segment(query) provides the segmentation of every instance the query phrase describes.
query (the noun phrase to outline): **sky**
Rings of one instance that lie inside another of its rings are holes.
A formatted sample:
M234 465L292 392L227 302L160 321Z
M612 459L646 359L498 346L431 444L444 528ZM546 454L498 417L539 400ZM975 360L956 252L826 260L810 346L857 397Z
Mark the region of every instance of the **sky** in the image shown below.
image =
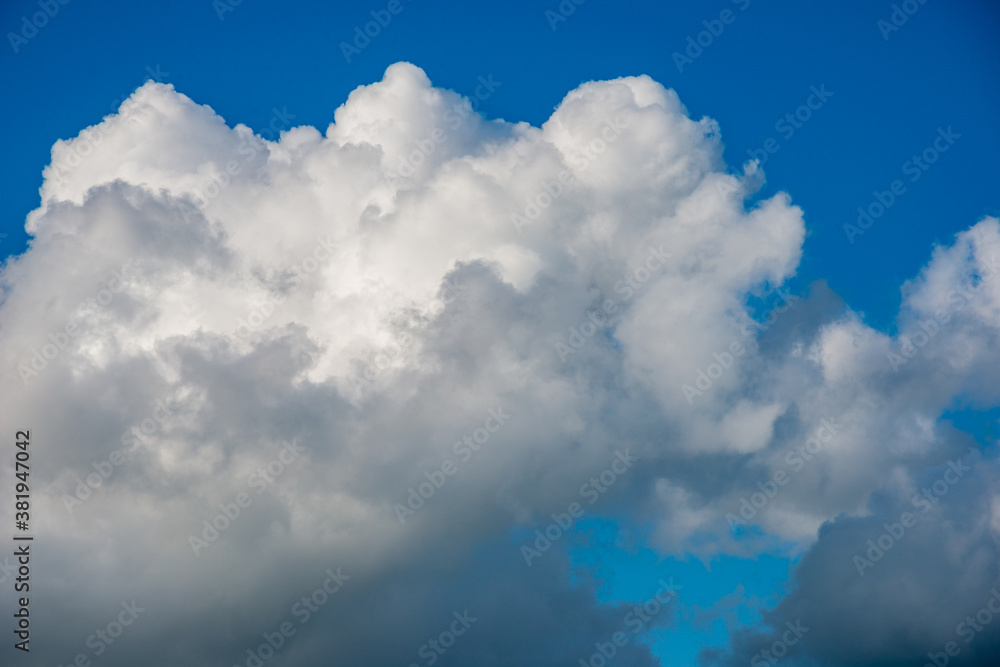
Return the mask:
M611 665L994 665L1000 653L1000 624L988 604L1000 586L1000 469L995 438L1000 422L999 273L1000 7L986 0L813 3L730 0L708 3L516 2L484 5L405 0L371 2L3 2L0 119L8 130L0 216L0 375L5 433L31 430L32 655L4 644L2 664L93 664L296 665ZM3 458L5 539L15 536L14 453ZM5 629L12 630L13 571L0 559Z

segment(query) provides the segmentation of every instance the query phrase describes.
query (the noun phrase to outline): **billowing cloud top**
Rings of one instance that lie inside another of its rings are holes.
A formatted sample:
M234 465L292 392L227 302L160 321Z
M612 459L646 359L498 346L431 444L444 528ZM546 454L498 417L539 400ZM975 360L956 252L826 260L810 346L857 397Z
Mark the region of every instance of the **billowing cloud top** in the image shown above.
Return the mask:
M804 215L785 194L754 201L762 176L752 162L734 176L723 163L720 130L711 119L691 120L676 94L645 76L587 83L568 94L543 127L482 118L461 95L432 87L422 69L400 62L377 83L354 90L326 130L291 126L288 112L275 109L270 140L225 120L166 85L148 82L102 123L54 146L37 209L29 217L30 249L3 267L0 330L5 422L31 431L34 522L38 543L37 620L40 655L54 664L84 653L109 665L250 665L286 620L293 632L274 650L273 664L429 664L573 665L621 627L622 610L596 603L590 583L571 585L564 543L540 551L533 534L578 503L592 516L611 515L666 554L753 556L779 548L805 553L794 593L772 612L777 635L759 631L736 636L731 652L704 660L740 662L775 641L785 620L805 619L800 655L841 664L873 664L949 641L963 616L982 607L996 584L1000 509L995 458L940 417L957 403L982 407L997 404L1000 222L987 217L936 251L921 276L907 284L896 337L872 330L821 283L799 296L780 289L798 266L805 235ZM919 518L908 543L874 561L867 544L908 509ZM134 600L141 609L117 643L93 636ZM926 511L912 499L957 465L963 472ZM981 658L997 647L1000 623L983 629L958 660ZM621 664L656 665L645 645L632 643L619 653ZM453 631L449 646L427 643Z

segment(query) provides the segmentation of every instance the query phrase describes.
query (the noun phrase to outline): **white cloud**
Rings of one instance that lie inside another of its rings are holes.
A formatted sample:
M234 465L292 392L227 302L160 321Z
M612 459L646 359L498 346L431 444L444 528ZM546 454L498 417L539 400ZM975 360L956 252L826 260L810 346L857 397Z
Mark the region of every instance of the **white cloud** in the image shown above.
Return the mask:
M353 575L338 598L401 628L379 638L327 619L327 633L297 640L287 651L338 650L363 665L405 660L440 619L413 619L412 608L465 608L463 579L473 577L477 546L490 544L496 580L514 592L456 653L490 645L554 599L536 596L568 589L565 561L549 556L544 570L523 571L510 529L563 510L616 450L629 447L641 458L636 471L602 499L622 517L654 523L657 545L666 551L757 553L768 545L733 541L723 516L826 417L842 421L845 431L772 501L775 520L760 518L772 536L810 546L821 523L843 512L860 513L897 466L930 466L955 453L958 435L939 435L931 425L958 392L995 401L995 339L1000 283L990 283L897 374L885 356L896 342L815 295L788 309L760 337L747 335L746 297L778 286L795 273L806 234L801 212L784 193L748 206L760 178L752 167L739 179L725 174L719 130L713 120L692 121L675 94L645 76L585 84L569 94L541 128L454 114L464 101L452 92L435 89L421 70L404 62L390 67L382 81L353 92L324 134L311 127L288 128L271 143L164 85L149 82L90 135L103 137L86 151L87 132L53 147L53 166L86 153L77 167L46 169L40 208L29 216L32 247L3 268L0 328L4 413L37 432L39 529L65 579L45 603L66 613L81 601L150 595L166 633L218 616L218 594L229 612L273 598L274 608L243 614L232 638L205 632L163 654L164 665L191 659L185 650L229 661L283 613L282 602L334 563ZM986 219L936 253L924 274L908 288L906 307L920 317L942 307L955 280L978 271L1000 242L997 220ZM310 450L303 465L290 466L198 562L191 557L187 536L247 486L247 471L294 437ZM390 509L498 405L512 412L511 422L404 527ZM61 500L162 398L181 407L73 516ZM593 638L575 633L568 617L608 620L590 601L534 634L535 646L587 654ZM682 390L735 342L746 348L692 405ZM610 299L614 314L564 361L555 348ZM510 221L565 171L572 177L521 232ZM76 305L100 294L116 269L125 275L112 300L82 313ZM46 361L44 346L70 323L78 325L57 357ZM671 255L662 267L641 273L652 247ZM364 366L390 348L392 362L365 378ZM415 152L423 156L410 177L390 178ZM562 655L539 651L518 664L551 664ZM385 601L389 590L401 590L406 609ZM37 350L46 368L26 373ZM632 665L650 658L638 647Z

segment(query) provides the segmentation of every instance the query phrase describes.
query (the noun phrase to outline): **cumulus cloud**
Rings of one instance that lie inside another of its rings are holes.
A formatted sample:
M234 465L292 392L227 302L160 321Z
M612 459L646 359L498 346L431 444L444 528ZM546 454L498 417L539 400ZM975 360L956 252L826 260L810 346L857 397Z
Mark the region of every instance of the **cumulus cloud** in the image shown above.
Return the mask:
M796 592L773 613L813 614L818 628L800 648L834 660L882 660L899 632L912 634L912 645L946 636L952 614L979 604L991 569L962 570L962 554L995 549L996 468L989 460L898 549L933 555L890 566L841 588L818 562L849 549L900 504L891 493L969 450L969 438L939 419L958 396L979 406L994 405L1000 284L988 269L1000 244L999 221L985 218L935 254L925 271L907 286L898 337L873 330L820 282L798 296L781 290L798 265L805 236L803 215L786 194L755 200L761 177L753 163L734 174L722 161L721 134L713 120L692 120L675 93L644 76L584 84L570 93L541 127L480 117L460 95L433 87L422 70L400 62L378 82L354 91L325 130L288 126L274 142L227 121L167 85L148 82L101 124L54 146L37 208L29 217L30 249L3 266L0 327L5 417L32 428L35 523L41 548L37 590L41 655L57 663L94 650L86 639L134 598L145 610L102 658L108 664L239 664L287 619L298 633L279 649L273 664L421 664L423 647L465 612L478 619L439 656L440 664L574 665L620 628L623 610L597 603L590 583L571 584L569 561L559 543L528 566L521 555L522 537L581 499L580 487L627 449L639 461L587 509L646 527L662 553L755 555L780 546L809 551L797 576L829 606ZM856 629L835 617L895 587L888 577L913 581L912 599L935 600L945 583L920 589L957 539L945 579L965 582L952 603L931 619L893 595L854 654L843 642ZM350 578L304 624L291 610L339 568ZM742 503L780 470L788 477L764 507L733 529ZM657 664L644 644L631 644L619 659L633 665ZM241 511L213 540L205 521ZM759 634L736 639L733 657L765 640ZM951 528L958 498L967 498L967 521ZM836 435L810 441L824 420L836 425ZM845 579L854 567L837 560Z

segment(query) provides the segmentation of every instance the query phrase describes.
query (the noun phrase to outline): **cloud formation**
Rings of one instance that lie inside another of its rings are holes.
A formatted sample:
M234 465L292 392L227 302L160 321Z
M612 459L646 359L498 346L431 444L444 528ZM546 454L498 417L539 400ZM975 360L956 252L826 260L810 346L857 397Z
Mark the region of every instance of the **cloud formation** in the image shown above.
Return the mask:
M963 615L980 609L995 584L998 530L995 452L972 452L973 472L878 565L861 577L850 557L909 505L913 487L977 445L940 417L957 401L982 408L996 404L1000 281L991 280L1000 244L1000 222L987 217L935 252L923 273L907 285L896 337L875 330L819 282L799 296L781 290L798 266L805 237L804 213L784 194L757 201L761 173L753 162L734 174L723 163L720 130L711 119L692 120L674 92L643 76L585 84L569 93L542 127L482 118L455 92L433 88L422 69L400 62L379 82L354 90L326 130L291 126L270 142L160 83L148 82L101 124L54 146L37 209L27 219L31 248L3 266L0 329L5 417L32 429L35 520L45 575L37 582L39 653L54 664L97 652L87 639L132 600L145 609L117 642L104 645L103 664L244 664L288 620L296 631L277 647L271 664L428 664L427 650L442 664L572 665L621 628L622 609L596 603L592 583L571 584L568 558L559 546L527 567L521 538L580 500L581 488L626 450L639 460L587 510L618 517L627 531L650 525L653 545L665 554L754 555L778 548L805 550L796 591L773 612L775 620L797 615L815 624L797 650L833 664L889 664L901 642L917 657L945 641ZM736 638L730 655L705 658L746 662L770 637L758 631ZM629 643L616 658L625 665L657 664L645 644ZM978 655L997 643L999 622L975 639ZM319 605L328 570L349 576ZM497 409L510 416L482 437ZM735 525L745 498L757 512ZM420 506L402 522L396 505ZM825 422L836 426L833 437L815 435Z

